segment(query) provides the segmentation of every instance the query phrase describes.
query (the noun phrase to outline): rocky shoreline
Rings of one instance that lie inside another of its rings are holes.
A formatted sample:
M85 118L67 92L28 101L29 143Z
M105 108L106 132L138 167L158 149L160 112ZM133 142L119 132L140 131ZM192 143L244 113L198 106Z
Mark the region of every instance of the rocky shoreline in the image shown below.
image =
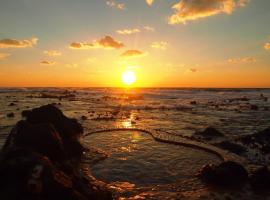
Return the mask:
M80 200L87 199L167 199L187 199L200 199L199 193L209 197L213 191L220 195L222 190L230 191L232 186L243 189L248 188L248 190L265 194L270 190L270 171L266 166L256 167L252 170L250 168L234 161L225 161L218 165L209 165L203 166L197 176L198 178L191 183L196 185L193 190L187 196L187 190L184 192L184 186L177 183L165 186L155 186L147 188L134 188L134 186L120 184L120 186L115 183L107 184L101 182L92 177L90 172L84 167L81 161L86 154L94 163L107 157L101 152L96 152L83 146L80 141L80 138L83 134L83 127L77 120L66 117L58 108L51 104L30 110L24 111L21 114L26 118L17 123L8 136L0 154L0 189L1 199L39 199L43 200L60 199ZM230 143L219 142L214 145L239 155L246 151L237 146L241 142L241 147L245 145L249 147L255 148L263 154L268 156L269 136L269 128L263 131L250 136L241 137ZM194 134L194 140L209 141L215 138L222 138L225 136L211 126L205 130ZM249 195L245 195L243 191L241 195L247 199L254 199ZM263 194L262 198L267 199ZM208 188L212 188L210 193Z

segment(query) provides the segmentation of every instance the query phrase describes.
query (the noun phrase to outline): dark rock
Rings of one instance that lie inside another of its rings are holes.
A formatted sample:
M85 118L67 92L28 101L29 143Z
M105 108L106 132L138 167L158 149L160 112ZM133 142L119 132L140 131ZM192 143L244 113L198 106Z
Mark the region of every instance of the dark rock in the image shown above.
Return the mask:
M268 168L266 167L262 167L254 171L251 175L249 179L251 185L253 189L258 190L269 190L270 188L270 172Z
M202 168L198 176L204 181L210 184L216 185L219 186L227 186L232 185L241 184L245 183L248 178L248 173L244 167L240 164L232 161L226 161L222 163L216 166L217 165L207 165Z
M259 111L259 107L256 105L250 105L250 109L253 110L257 111L258 109Z
M87 120L87 117L83 115L84 116L81 116L82 121L83 120Z
M242 143L250 148L256 148L256 149L261 151L262 154L266 154L270 153L270 128L268 128L264 130L254 134L243 136L238 139L238 141Z
M195 101L191 101L190 104L192 105L196 105L198 103Z
M238 144L228 141L223 141L219 143L216 143L215 146L216 146L223 149L227 150L236 154L241 154L246 152L247 151L246 147L242 146L243 145Z
M7 106L15 106L16 104L12 102L13 103L11 103Z
M9 112L6 116L9 118L11 118L15 117L15 115L12 111L10 114Z
M26 116L32 111L27 110L23 110L21 114L23 118L24 117L28 117Z
M203 138L204 139L211 139L215 137L223 137L224 135L220 132L214 128L212 127L207 127L204 131L200 132L195 132L194 134L195 136L199 136Z
M69 156L76 157L80 157L82 154L84 149L80 143L79 144L78 137L83 134L83 129L82 125L78 123L76 119L72 119L65 116L58 108L54 106L49 104L32 110L29 112L24 112L24 113L26 117L26 121L33 124L46 123L51 123L60 135L62 139L66 152Z
M15 147L28 148L33 150L43 155L49 157L53 161L64 161L66 158L61 137L59 135L51 124L46 123L33 125L25 121L19 121L16 125L11 131L9 135L3 148L3 150L11 149Z
M68 118L58 109L51 105L47 105L30 111L24 112L27 120L18 122L9 135L3 148L0 154L0 198L6 200L15 200L19 199L36 200L52 200L56 199L75 200L112 200L112 195L105 186L90 179L84 172L80 165L80 158L84 149L80 143L78 138L83 132L81 125L76 120Z
M48 158L32 151L27 149L15 148L1 154L0 159L0 187L1 199L15 200L20 199L42 199L47 200L60 199L77 200L88 199L82 194L81 194L73 188L73 184L71 178L61 171L54 167Z

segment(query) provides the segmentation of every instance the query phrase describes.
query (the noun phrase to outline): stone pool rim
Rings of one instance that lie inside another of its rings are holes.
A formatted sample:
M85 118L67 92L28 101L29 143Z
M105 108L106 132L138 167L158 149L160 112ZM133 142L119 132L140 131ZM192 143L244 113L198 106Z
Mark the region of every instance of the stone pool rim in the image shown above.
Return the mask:
M247 165L247 161L246 159L235 154L231 152L224 150L212 145L189 139L180 135L172 134L164 131L148 129L140 128L125 128L119 127L121 128L100 129L95 130L87 133L82 136L82 138L84 138L90 135L94 134L107 132L122 131L134 131L143 132L149 134L155 141L163 143L187 147L203 151L218 156L221 160L222 161L234 161L239 163L243 165ZM178 141L174 141L159 137L157 136L163 134L174 136L178 138Z

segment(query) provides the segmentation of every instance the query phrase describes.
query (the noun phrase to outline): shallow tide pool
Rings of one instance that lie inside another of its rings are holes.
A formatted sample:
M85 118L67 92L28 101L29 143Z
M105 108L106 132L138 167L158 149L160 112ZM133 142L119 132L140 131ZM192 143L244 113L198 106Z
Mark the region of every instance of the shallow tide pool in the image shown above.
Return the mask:
M112 131L93 134L85 137L85 142L89 145L100 149L106 152L110 155L107 159L99 162L92 167L92 173L96 178L105 182L116 182L116 181L133 183L139 186L143 186L161 184L168 184L194 177L195 175L202 166L209 163L217 163L221 161L217 156L203 151L187 147L159 142L155 141L152 136L146 133L137 131Z

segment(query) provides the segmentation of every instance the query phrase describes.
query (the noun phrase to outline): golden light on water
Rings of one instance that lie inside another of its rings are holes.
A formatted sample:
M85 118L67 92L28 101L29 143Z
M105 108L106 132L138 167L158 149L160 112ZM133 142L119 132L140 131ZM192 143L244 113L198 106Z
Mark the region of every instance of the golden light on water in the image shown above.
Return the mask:
M136 75L133 71L129 70L127 71L125 71L122 75L122 80L124 84L129 86L135 83L137 78L136 79Z

